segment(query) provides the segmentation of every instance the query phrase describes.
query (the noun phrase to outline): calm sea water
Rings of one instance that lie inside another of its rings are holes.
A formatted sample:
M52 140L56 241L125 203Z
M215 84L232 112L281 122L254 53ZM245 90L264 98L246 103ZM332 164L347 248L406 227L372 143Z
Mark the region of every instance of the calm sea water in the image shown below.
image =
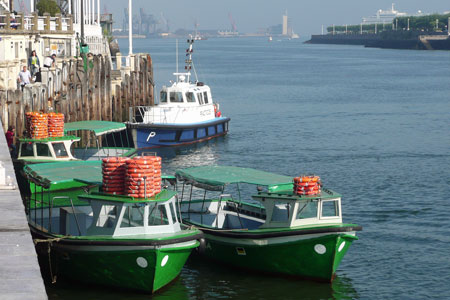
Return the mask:
M194 60L199 79L211 86L214 99L219 102L224 115L231 117L229 136L196 146L162 152L164 167L168 172L184 167L206 164L233 165L256 168L292 176L304 173L314 173L321 176L325 186L342 193L344 222L360 224L364 228L339 267L336 280L331 284L325 284L272 277L238 271L192 258L183 270L179 279L161 293L151 296L91 287L82 288L76 283L59 283L48 288L50 299L363 299L439 299L450 298L450 119L450 52L368 49L357 46L307 45L298 40L269 42L265 39L250 38L246 39L213 39L196 42L194 46ZM148 52L152 55L157 89L172 79L175 68L175 40L149 40L134 40L134 52ZM127 53L127 41L120 42L122 53ZM179 40L180 54L185 50L185 40ZM185 58L180 55L180 67Z

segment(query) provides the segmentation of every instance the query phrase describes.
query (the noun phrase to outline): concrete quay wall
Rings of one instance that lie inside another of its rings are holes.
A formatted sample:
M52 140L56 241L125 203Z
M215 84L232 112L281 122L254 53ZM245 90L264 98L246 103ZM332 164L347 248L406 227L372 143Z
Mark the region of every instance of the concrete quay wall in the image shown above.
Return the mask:
M38 263L37 256L27 221L24 207L17 184L13 167L6 141L3 129L0 129L0 161L5 169L6 176L10 176L12 180L12 184L16 186L16 189L5 189L0 186L0 298L4 300L27 299L33 300L48 299Z

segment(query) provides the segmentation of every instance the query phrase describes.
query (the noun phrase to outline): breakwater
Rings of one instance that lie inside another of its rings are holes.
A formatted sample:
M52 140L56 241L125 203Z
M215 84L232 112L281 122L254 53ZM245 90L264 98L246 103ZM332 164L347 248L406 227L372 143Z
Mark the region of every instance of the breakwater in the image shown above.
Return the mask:
M138 105L154 105L153 67L150 55L146 54L137 54L132 56L128 67L123 67L121 54L117 54L116 69L109 58L101 55L93 55L84 60L80 58L72 58L58 61L57 67L41 71L42 82L27 85L23 90L0 90L0 116L4 130L11 125L15 125L17 134L21 135L25 128L25 113L31 111L40 111L45 112L54 111L65 114L65 122L88 120L101 120L122 122L128 119L129 108Z
M312 35L310 40L309 40L304 43L317 44L334 44L357 45L362 45L366 47L370 47L396 49L434 50L450 50L450 38L445 34L425 34L422 32L401 32L397 33L393 32L383 32L376 34L358 34L354 33L350 34L336 34L316 35Z

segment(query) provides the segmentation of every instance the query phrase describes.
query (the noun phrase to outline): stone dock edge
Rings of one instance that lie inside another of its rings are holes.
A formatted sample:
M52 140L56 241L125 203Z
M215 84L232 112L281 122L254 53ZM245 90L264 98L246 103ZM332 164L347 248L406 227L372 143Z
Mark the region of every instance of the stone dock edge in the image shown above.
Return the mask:
M24 207L16 180L13 165L6 141L3 127L0 131L0 159L5 169L6 176L10 176L16 188L12 190L0 189L0 296L1 300L24 299L48 299L39 266L37 256L27 221Z

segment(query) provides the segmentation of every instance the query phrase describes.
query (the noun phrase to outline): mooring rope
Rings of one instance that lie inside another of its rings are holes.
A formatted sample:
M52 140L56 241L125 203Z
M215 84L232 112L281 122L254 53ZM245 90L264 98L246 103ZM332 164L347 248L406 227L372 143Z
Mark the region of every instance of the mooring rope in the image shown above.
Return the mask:
M39 243L47 243L47 250L49 267L50 275L52 284L55 284L57 280L57 276L53 274L51 256L51 247L53 242L58 242L64 238L65 237L58 237L60 238L42 239L33 239L34 244L36 245Z

